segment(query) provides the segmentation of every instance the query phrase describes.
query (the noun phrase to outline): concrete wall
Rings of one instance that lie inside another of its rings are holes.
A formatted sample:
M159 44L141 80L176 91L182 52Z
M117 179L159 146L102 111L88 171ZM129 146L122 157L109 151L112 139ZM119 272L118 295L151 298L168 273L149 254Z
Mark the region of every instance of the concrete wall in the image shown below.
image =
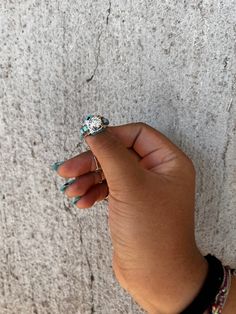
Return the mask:
M50 163L74 156L87 148L79 138L79 128L82 117L88 113L101 113L108 117L113 125L139 121L146 122L163 132L193 158L197 170L196 237L202 251L214 253L226 263L236 267L236 58L236 2L232 0L174 0L109 0L105 1L99 0L1 0L0 7L0 175L1 182L0 199L0 314L93 313L111 314L126 313L143 313L116 281L111 268L111 244L107 222L107 210L105 201L88 210L79 210L68 205L68 200L61 195L59 188L63 181L50 170Z

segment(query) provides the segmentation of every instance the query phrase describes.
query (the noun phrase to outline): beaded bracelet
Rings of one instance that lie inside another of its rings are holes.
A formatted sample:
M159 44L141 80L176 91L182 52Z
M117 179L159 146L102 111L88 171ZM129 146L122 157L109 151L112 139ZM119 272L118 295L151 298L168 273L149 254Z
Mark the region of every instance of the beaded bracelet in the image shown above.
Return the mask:
M223 266L224 272L224 276L222 284L218 293L216 296L214 301L209 308L208 311L209 314L222 314L223 309L227 299L231 285L232 274L236 276L236 270L232 269L228 266Z

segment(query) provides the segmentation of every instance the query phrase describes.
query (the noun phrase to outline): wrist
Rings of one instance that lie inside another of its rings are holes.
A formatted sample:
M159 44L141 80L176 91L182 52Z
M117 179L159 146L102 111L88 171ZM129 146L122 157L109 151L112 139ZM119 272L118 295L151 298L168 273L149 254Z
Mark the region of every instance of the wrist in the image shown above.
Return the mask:
M166 279L165 283L159 283L160 288L156 294L156 298L151 300L150 303L154 304L155 310L151 311L150 310L150 314L174 314L182 312L189 304L193 301L200 291L203 285L207 275L208 271L208 264L206 260L198 249L195 255L191 258L187 257L182 263L176 270L176 274L172 276L170 272L169 279Z

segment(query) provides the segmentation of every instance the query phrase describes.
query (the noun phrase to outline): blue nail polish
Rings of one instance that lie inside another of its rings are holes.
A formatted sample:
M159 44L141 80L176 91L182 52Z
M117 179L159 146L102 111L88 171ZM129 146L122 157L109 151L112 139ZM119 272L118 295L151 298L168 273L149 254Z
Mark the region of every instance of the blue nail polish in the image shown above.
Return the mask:
M63 194L64 193L68 186L69 186L77 180L75 179L70 179L67 181L61 186L60 190Z
M51 165L51 169L55 171L57 171L59 166L65 162L63 161L59 161L61 162L55 162L55 163Z
M77 202L78 201L82 198L80 196L76 196L76 197L72 199L70 203L73 205L75 205Z

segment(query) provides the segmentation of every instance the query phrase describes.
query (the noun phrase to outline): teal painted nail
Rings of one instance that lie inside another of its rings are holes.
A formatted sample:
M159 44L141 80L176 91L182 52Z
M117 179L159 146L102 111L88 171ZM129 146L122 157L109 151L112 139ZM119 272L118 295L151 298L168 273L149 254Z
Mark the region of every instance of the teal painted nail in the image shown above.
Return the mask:
M63 194L64 193L68 186L69 186L77 180L75 179L70 179L67 181L61 186L60 190Z
M51 169L55 171L57 171L59 166L65 162L63 161L59 161L61 162L55 162L55 163L51 165Z
M77 202L78 201L82 198L80 196L76 196L78 197L73 198L70 203L73 205L75 205Z

